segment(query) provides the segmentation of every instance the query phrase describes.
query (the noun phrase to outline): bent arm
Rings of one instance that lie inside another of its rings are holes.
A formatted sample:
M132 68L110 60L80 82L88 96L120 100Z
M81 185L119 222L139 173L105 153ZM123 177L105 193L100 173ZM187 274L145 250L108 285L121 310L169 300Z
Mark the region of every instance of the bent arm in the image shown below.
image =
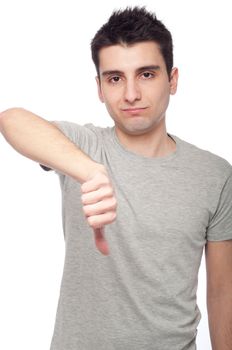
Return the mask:
M22 108L13 108L5 111L0 114L0 131L8 143L17 151L24 156L55 170L72 177L81 183L85 182L88 178L90 174L93 174L94 170L100 169L102 165L94 161L71 141L52 123Z

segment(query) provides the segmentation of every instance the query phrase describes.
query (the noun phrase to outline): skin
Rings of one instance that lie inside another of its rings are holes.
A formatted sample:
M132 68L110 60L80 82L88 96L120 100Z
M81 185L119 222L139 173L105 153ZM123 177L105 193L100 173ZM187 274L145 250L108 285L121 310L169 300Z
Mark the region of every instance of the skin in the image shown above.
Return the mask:
M212 350L228 350L232 349L232 271L232 240L214 242L212 241L208 241L205 248L206 269L207 275L207 301L208 319Z
M106 168L100 168L85 182L81 185L82 194L81 198L82 200L84 213L89 224L92 228L94 232L95 243L97 248L104 255L109 255L110 253L108 244L105 238L104 229L104 225L112 223L116 219L116 215L117 201L115 196L113 187L107 172Z
M120 44L102 48L99 53L99 72L100 76L96 78L100 101L104 103L115 124L115 130L119 140L127 149L133 152L146 157L163 157L175 151L176 147L175 142L167 135L165 121L166 111L169 104L170 95L174 95L177 89L178 75L178 68L173 68L169 79L164 60L157 43L148 41L137 43L131 46L122 45Z

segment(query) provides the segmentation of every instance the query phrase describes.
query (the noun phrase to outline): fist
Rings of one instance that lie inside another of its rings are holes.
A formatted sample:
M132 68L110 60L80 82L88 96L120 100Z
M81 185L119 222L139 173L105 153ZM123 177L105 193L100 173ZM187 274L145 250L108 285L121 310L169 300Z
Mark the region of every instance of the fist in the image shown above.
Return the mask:
M94 232L95 238L95 243L100 252L105 255L109 255L109 248L104 236L104 226L113 222L116 218L116 214L117 202L112 184L104 166L103 168L94 172L93 175L90 175L87 181L82 184L81 188L82 194L81 198L83 206L83 210L88 223L92 228Z

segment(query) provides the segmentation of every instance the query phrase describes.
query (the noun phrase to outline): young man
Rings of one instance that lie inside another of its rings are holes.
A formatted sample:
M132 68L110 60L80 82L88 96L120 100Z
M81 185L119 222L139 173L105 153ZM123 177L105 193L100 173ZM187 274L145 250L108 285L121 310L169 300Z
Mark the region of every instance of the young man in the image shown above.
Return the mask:
M157 18L143 8L136 7L114 12L107 23L97 32L92 42L92 56L96 67L99 98L104 103L114 123L114 127L101 128L90 124L80 125L69 122L49 122L25 110L16 108L3 112L0 121L1 132L9 143L22 154L40 163L45 170L54 169L59 176L63 195L63 218L66 247L66 254L55 327L50 350L191 350L196 349L197 327L201 317L196 301L198 272L204 247L206 255L207 279L207 300L210 332L213 350L232 350L232 166L228 161L166 132L165 116L170 96L176 92L178 79L178 69L173 67L172 44L171 34ZM98 251L94 247L91 232L93 228Z

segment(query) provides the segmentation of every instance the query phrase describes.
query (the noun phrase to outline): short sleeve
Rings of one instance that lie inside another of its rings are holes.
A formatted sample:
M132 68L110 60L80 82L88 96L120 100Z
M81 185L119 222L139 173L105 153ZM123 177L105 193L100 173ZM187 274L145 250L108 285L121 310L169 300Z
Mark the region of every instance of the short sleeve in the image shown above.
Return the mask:
M91 153L90 152L94 153L94 149L92 148L97 148L99 140L97 132L98 127L95 126L91 123L90 123L83 125L78 124L73 122L65 121L53 121L53 122L62 132L71 141L81 149L87 154ZM40 164L41 168L46 171L47 171L54 170L42 164Z
M206 239L210 241L214 241L227 240L232 239L232 174L231 172L223 187L220 196L217 208L215 212L210 221L206 231Z
M54 170L44 165L40 164L39 164L43 170L48 171Z

